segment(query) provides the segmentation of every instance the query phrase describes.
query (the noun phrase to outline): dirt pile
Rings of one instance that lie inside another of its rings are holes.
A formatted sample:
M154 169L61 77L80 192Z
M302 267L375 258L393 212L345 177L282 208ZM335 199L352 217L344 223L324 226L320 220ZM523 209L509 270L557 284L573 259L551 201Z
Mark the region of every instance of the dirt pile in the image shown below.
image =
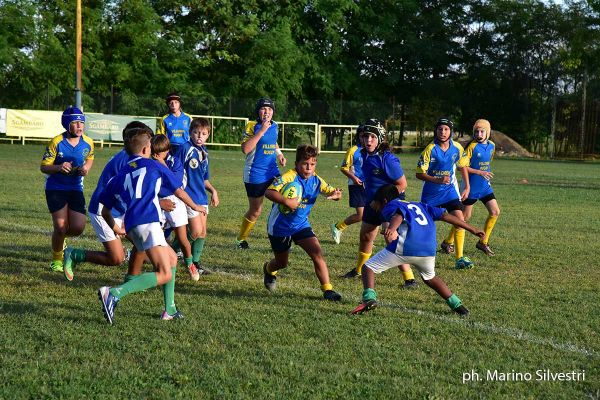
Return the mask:
M539 158L539 156L528 151L515 141L503 133L498 131L492 130L491 133L490 138L496 145L496 157L520 157ZM471 140L470 136L465 135L457 139L464 148Z

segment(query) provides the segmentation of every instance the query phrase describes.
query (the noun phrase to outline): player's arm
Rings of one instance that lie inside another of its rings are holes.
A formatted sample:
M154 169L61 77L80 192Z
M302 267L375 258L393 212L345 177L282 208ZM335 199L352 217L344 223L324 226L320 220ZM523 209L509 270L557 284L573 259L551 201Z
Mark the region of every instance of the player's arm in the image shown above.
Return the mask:
M174 195L184 202L184 203L195 211L201 213L206 214L206 212L205 208L200 206L196 204L184 190L180 188L178 188L174 191Z
M271 125L271 121L266 121L262 123L261 127L258 132L254 132L254 125L247 125L245 137L241 145L241 149L244 154L248 154L255 149L258 142L264 135L268 129Z
M463 228L468 231L474 235L479 237L483 239L485 235L485 232L465 222L461 219L457 217L450 213L444 212L439 219L450 224Z
M393 182L393 186L394 184L398 190L399 193L404 193L407 187L407 180L405 175L404 175Z
M211 184L209 180L205 180L204 182L206 190L210 192L211 194L211 198L210 205L216 207L220 204L218 193L215 187Z
M394 214L386 228L385 227L384 235L386 242L389 243L397 239L398 235L397 229L398 229L404 220L403 214L399 213Z
M109 207L105 205L103 205L102 212L101 211L102 216L108 225L114 232L117 236L121 237L126 235L126 233L123 227L119 226L114 219L112 215L112 208Z
M460 167L458 168L461 173L461 174L463 181L464 188L461 194L461 201L463 201L468 198L468 196L470 192L470 184L469 180L468 167Z
M59 173L66 174L70 174L73 169L71 162L64 162L60 164L54 164L57 154L56 143L52 139L46 148L44 153L40 167L40 171L45 174L54 174Z
M93 165L94 160L93 158L85 161L84 165L79 168L79 175L83 176L87 176L89 172Z
M279 147L277 143L276 143L275 147L275 151L277 156L277 159L279 163L282 167L285 167L287 161L283 153Z

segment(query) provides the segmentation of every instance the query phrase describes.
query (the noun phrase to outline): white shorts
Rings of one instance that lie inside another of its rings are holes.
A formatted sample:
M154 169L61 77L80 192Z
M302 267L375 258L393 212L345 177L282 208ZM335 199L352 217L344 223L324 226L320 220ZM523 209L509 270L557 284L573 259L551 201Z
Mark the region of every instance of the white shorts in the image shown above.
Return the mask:
M391 268L397 267L402 264L409 264L415 267L419 272L423 280L429 280L435 277L435 256L400 256L386 249L382 249L368 260L365 264L365 266L371 269L374 273L380 273Z
M100 242L104 243L116 240L118 240L114 232L111 227L109 227L105 220L102 216L97 214L89 213L90 222ZM123 224L123 216L118 217L113 217L117 225L122 226ZM100 213L102 209L102 203L99 206Z
M188 224L187 206L178 198L174 195L164 197L172 201L176 204L174 211L163 211L164 217L164 228L174 228Z
M144 251L157 246L168 246L163 231L159 222L153 222L155 223L144 224L136 226L127 232L133 243L138 251Z
M194 210L188 206L186 206L187 211L187 215L188 219L194 218L195 217L199 215L200 213ZM208 205L200 205L200 207L204 207L206 214L208 215L209 212Z

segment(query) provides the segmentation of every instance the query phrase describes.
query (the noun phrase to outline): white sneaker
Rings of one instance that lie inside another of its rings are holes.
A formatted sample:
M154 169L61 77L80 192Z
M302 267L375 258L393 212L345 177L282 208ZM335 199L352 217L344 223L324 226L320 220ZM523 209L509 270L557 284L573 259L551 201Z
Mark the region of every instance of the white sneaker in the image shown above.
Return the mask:
M336 244L340 244L342 231L337 228L336 225L337 224L331 224L331 234L333 239Z
M188 266L188 271L192 280L194 281L198 281L200 279L200 275L196 266L193 263Z

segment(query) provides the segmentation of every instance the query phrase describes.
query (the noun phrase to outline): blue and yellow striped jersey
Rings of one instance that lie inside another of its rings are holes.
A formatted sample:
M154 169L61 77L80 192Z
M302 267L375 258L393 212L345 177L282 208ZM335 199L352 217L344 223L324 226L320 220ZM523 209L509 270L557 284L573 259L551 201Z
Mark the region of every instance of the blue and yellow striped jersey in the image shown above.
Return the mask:
M281 191L286 184L294 181L300 184L302 188L302 198L299 206L295 211L288 214L282 214L279 209L278 204L274 203L268 219L268 231L269 235L283 237L290 236L303 229L311 227L308 218L310 212L319 194L330 195L335 191L335 188L329 185L320 177L316 173L305 180L299 175L295 169L290 169L281 176L275 179L268 189Z
M255 148L246 155L243 177L244 183L259 184L268 182L280 175L277 165L277 156L275 151L278 137L278 124L272 120L272 124L269 128L257 143ZM245 132L242 139L242 143L246 142L261 128L262 124L256 121L250 121L246 126Z
M162 117L158 125L156 134L162 134L167 136L171 144L177 146L189 141L189 129L192 118L187 114L182 111L179 117L178 117L173 114L168 114Z
M358 178L362 181L363 179L362 164L363 166L363 159L361 155L361 146L355 145L348 149L343 160L340 170L350 172L354 174ZM355 185L355 183L352 179L348 179L348 185Z
M70 162L73 168L82 167L86 161L94 159L94 147L93 140L84 134L80 138L78 144L74 146L67 141L66 131L50 140L44 153L41 164L42 166L55 165L59 165L65 162ZM76 174L70 175L59 173L47 175L45 190L68 190L83 191L83 185L84 177Z
M468 160L463 155L463 148L457 141L451 141L449 148L445 151L435 142L428 145L421 154L418 162L416 172L419 173L424 173L430 176L439 177L450 176L450 184L440 184L424 181L421 197L421 202L431 205L436 206L443 204L456 199L460 199L456 174L456 166L460 167L464 167L468 165Z
M469 143L465 150L464 155L469 161L469 167L478 170L492 172L491 163L495 153L495 144L491 141L487 139L486 143L480 143L476 141L473 141ZM490 182L480 175L474 174L469 174L470 189L469 198L474 199L480 199L494 192L493 191Z

